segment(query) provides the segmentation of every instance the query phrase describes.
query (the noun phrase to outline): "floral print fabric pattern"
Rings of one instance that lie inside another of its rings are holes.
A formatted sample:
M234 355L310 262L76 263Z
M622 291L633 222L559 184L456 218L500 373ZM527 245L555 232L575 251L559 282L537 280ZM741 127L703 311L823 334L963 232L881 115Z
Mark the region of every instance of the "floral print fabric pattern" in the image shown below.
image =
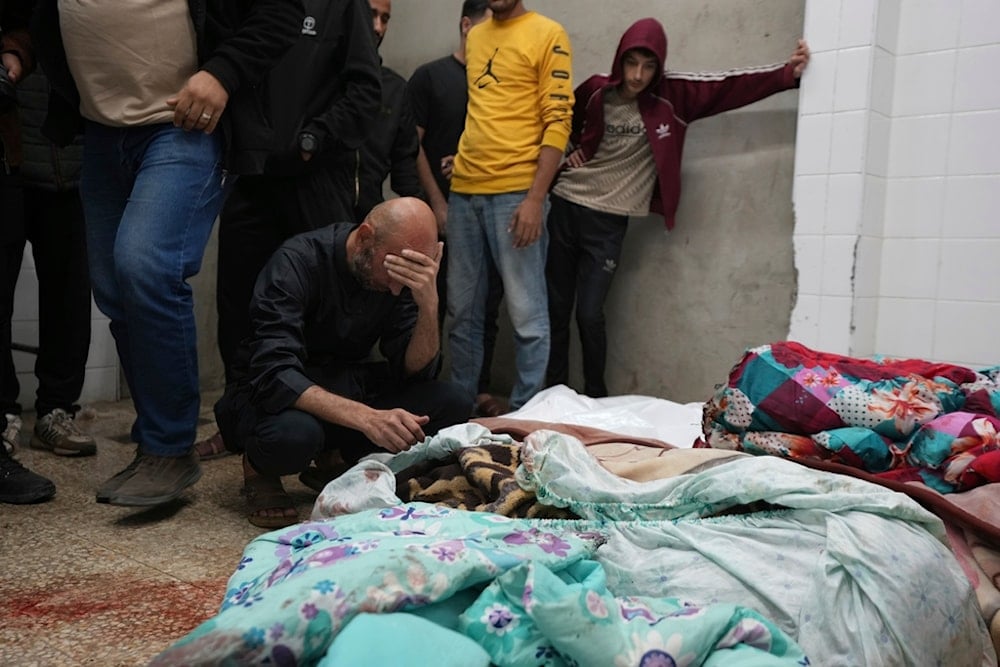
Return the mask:
M1000 481L1000 443L996 435L1000 428L1000 367L978 371L954 365L895 359L867 360L817 352L794 342L781 342L748 350L704 408L702 446L793 458L830 460L898 481L921 481L940 493L962 491L989 482Z
M780 629L754 611L727 604L699 607L671 598L615 598L607 589L603 567L593 561L581 561L556 573L541 565L529 562L512 569L496 579L460 620L460 629L485 647L495 664L594 667L645 667L701 665L714 653L718 661L724 654L726 663L751 667L769 665L809 665L808 657Z
M324 659L342 629L360 614L416 613L483 585L485 589L469 608L454 611L466 635L484 647L496 665L609 665L626 660L670 647L682 665L685 655L707 656L722 641L728 651L739 645L748 653L770 657L770 665L803 664L804 654L786 635L755 613L728 605L697 610L674 600L616 599L606 588L603 568L590 557L605 538L593 522L524 520L411 503L362 513L326 522L312 522L261 536L249 545L233 577L221 611L155 659L152 665L221 664L234 660L239 664L315 664ZM649 649L652 628L672 627L683 620L684 632ZM750 622L753 633L740 628ZM703 616L712 623L696 621Z
M587 557L603 540L600 532L576 530L571 522L553 522L551 528L490 514L467 512L418 503L368 511L327 522L311 522L263 535L249 544L233 577L219 614L201 625L158 657L151 664L220 664L235 657L239 664L314 664L324 656L340 629L360 612L383 613L418 609L450 599L456 592L489 582L502 573L525 562L538 562L559 570ZM496 616L499 628L505 624L502 615Z

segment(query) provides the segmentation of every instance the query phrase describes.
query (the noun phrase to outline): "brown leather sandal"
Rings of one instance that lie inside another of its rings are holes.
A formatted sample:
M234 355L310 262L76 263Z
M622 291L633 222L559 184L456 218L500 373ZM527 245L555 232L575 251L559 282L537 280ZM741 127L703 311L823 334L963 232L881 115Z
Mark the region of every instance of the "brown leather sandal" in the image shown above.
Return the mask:
M248 521L253 525L267 529L277 529L298 523L298 512L292 499L283 488L280 478L267 478L259 475L255 475L244 480L244 487L240 493L246 497L248 512ZM260 514L265 510L282 510L283 514L274 516ZM294 516L283 512L288 509L294 510Z
M226 448L221 433L217 430L210 437L194 442L194 449L200 460L210 460L227 456L233 453Z

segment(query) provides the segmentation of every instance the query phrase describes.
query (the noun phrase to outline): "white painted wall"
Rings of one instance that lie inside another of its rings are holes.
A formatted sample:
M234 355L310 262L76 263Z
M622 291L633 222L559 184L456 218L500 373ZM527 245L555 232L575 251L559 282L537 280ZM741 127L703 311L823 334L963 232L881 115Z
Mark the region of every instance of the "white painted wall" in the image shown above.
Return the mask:
M1000 327L1000 125L1000 1L987 0L807 0L804 32L815 54L801 90L794 185L796 263L799 286L789 337L830 351L863 356L874 354L914 357L980 367L1000 363L996 332Z
M91 339L85 380L80 401L83 404L99 400L116 400L119 396L119 368L117 352L108 325L108 321L92 302L91 313ZM15 300L12 321L12 335L14 342L34 346L38 344L38 285L30 245L27 245L15 293ZM38 383L33 371L36 356L29 353L14 351L13 356L20 386L19 401L25 410L33 410Z

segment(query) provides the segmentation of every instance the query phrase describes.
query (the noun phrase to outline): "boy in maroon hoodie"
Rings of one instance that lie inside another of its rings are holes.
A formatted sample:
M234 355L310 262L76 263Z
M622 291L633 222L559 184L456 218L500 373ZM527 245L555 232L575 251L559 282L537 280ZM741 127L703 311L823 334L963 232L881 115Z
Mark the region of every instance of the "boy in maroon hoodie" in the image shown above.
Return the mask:
M568 382L569 323L575 300L583 357L584 393L595 398L608 395L605 383L606 339L603 307L618 264L628 218L653 212L663 214L667 228L672 230L680 192L680 165L687 126L692 121L752 103L780 91L796 87L809 59L808 45L801 39L787 63L716 73L679 73L666 71L667 39L661 23L648 17L630 25L620 40L610 76L593 75L576 89L570 152L552 190L548 228L550 236L546 270L552 343L546 377L548 386Z

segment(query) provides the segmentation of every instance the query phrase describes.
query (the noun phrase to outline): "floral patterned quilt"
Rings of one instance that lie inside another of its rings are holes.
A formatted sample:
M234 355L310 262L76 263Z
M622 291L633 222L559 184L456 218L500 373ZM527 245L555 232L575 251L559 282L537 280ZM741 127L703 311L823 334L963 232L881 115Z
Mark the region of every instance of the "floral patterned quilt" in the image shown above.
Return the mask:
M395 495L396 473L422 459L501 439L480 425L466 424L447 430L397 456L364 460L326 487L309 522L260 536L247 546L219 613L157 656L152 665L341 664L602 666L709 665L912 664L978 665L996 660L969 584L948 551L941 521L904 496L850 477L831 486L832 476L771 457L737 456L668 478L638 484L603 469L577 439L553 431L536 431L524 439L518 482L552 507L566 507L582 518L574 520L519 519L417 503L401 503ZM767 510L746 512L758 503Z
M940 493L962 491L1000 479L1000 367L977 371L961 366L910 359L865 360L815 351L794 342L780 342L748 350L703 409L704 442L697 445L791 458L827 460L851 466L888 480L921 482Z

